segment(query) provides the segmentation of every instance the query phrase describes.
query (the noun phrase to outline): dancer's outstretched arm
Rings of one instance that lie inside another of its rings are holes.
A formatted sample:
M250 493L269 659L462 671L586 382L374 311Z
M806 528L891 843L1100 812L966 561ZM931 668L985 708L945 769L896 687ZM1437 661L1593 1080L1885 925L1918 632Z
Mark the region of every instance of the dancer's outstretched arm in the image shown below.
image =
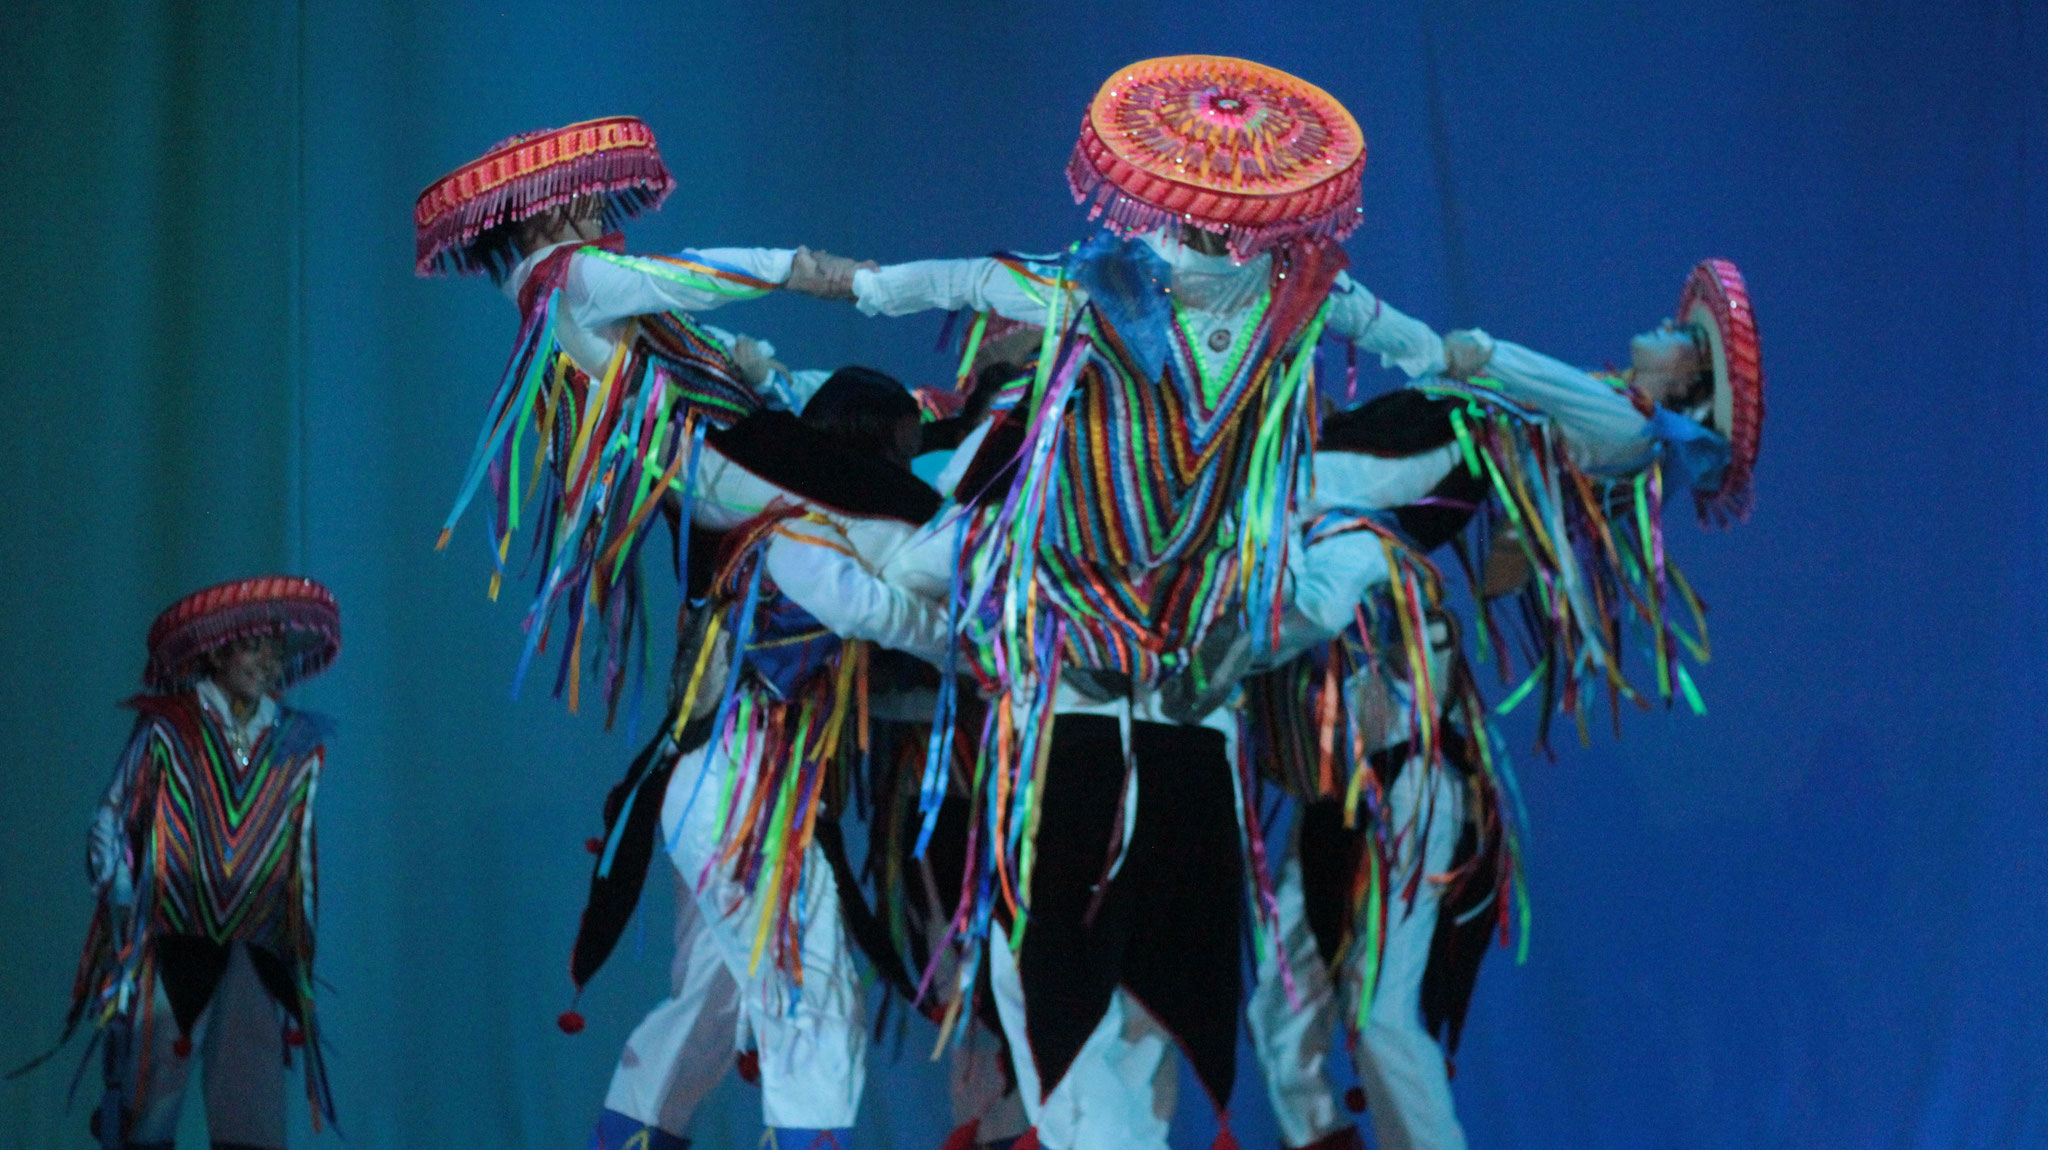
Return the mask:
M1440 375L1446 371L1444 341L1432 328L1391 306L1344 273L1339 273L1332 285L1325 334L1354 344L1364 350L1380 354L1382 366L1400 369L1411 378Z
M1483 375L1497 382L1502 393L1515 402L1534 409L1552 420L1564 437L1574 462L1585 471L1606 476L1629 475L1648 465L1654 455L1655 437L1650 418L1641 412L1622 389L1587 372L1512 341L1493 339L1481 331L1453 333L1453 344L1469 343L1481 349Z
M1059 280L1058 261L1002 256L973 259L917 261L855 271L852 280L853 299L864 314L895 316L930 310L960 310L991 311L1009 319L1035 324L1045 323ZM1069 283L1071 307L1086 298L1083 292Z

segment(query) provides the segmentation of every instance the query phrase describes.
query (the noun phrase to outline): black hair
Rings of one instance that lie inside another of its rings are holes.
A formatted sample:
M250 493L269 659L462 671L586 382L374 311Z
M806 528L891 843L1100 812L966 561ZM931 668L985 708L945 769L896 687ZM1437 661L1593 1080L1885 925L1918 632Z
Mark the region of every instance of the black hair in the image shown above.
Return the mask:
M985 418L996 397L1003 388L1021 376L1031 374L1031 366L1005 362L986 364L978 373L961 411L958 415L924 424L921 452L955 450Z
M516 221L498 225L482 232L468 246L468 257L481 266L494 284L502 285L505 279L523 258L519 243L520 222Z
M468 257L485 271L494 284L502 284L511 271L529 254L522 241L525 230L536 220L551 215L558 219L594 212L602 234L617 231L628 217L652 201L646 194L587 195L552 208L511 219L483 231L467 247Z
M896 430L905 419L916 421L921 414L917 401L898 380L878 370L860 366L846 366L835 371L806 403L800 418L807 425L857 449L905 466L908 460L901 460Z
M1687 412L1710 402L1713 396L1715 384L1714 360L1712 346L1703 328L1697 324L1688 324L1687 330L1694 348L1699 368L1694 378L1682 392L1667 399L1663 406L1675 412Z

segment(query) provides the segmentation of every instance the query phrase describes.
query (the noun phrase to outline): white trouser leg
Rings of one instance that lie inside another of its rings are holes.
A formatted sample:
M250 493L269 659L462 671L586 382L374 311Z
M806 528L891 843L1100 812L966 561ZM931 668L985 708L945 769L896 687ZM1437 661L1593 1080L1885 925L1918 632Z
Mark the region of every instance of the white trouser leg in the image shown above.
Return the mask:
M1389 877L1387 938L1375 996L1357 1051L1357 1067L1380 1150L1462 1150L1467 1145L1455 1112L1442 1049L1423 1027L1420 1010L1421 989L1442 891L1427 876L1441 873L1450 865L1463 819L1463 789L1455 772L1444 767L1428 772L1411 759L1388 794L1388 813L1396 835L1396 860ZM1346 961L1343 994L1354 1016L1362 982L1354 962ZM1424 872L1412 906L1401 896L1419 864Z
M128 1141L139 1144L174 1143L185 1092L191 1074L193 1058L176 1055L174 1045L180 1034L167 997L159 980L155 988L149 1027L139 1026L133 1036L136 1054L130 1076L132 1118L127 1135ZM202 1012L195 1024L192 1049L196 1054L206 1026L207 1012Z
M1021 1091L1009 1089L1002 1049L996 1035L988 1032L978 1019L968 1018L959 1024L966 1029L964 1038L949 1051L949 1092L954 1125L978 1121L978 1141L987 1142L1018 1136L1030 1125L1022 1104Z
M1010 1082L1011 1073L999 1034L989 1031L977 1016L969 1012L959 1022L958 1041L949 1044L948 1057L949 1102L954 1126L978 1122L977 1140L984 1143L1016 1137L1031 1125L1024 1109L1021 1094ZM957 940L948 939L948 921L935 914L928 917L923 928L928 947L941 952L941 962L933 984L948 987L957 984L960 968Z
M1257 978L1246 1010L1251 1043L1263 1075L1284 1145L1302 1148L1351 1124L1340 1111L1326 1070L1338 1007L1333 988L1304 909L1298 817L1276 883L1280 938L1288 956L1297 1002L1289 1001L1278 963L1270 950L1259 955Z
M233 946L229 964L209 1008L202 1078L211 1141L280 1150L286 1145L283 1011L260 982L245 945Z
M1177 1100L1178 1074L1173 1040L1144 1007L1119 988L1114 992L1104 1015L1051 1095L1041 1100L1039 1079L1026 1036L1021 976L1001 937L992 940L989 949L992 988L1011 1051L1026 1114L1037 1129L1040 1142L1050 1150L1138 1150L1167 1147L1167 1135Z
M203 1062L202 1076L210 1140L277 1149L285 1146L284 1052L281 1011L259 980L243 945L231 946L228 965L209 1003L194 1022L191 1056L179 1057L173 1049L179 1033L160 983L156 990L153 1033L149 1034L148 1077L143 1094L135 1100L135 1117L128 1136L133 1143L174 1142L184 1097L194 1061Z
M603 1104L606 1109L681 1137L695 1109L732 1067L739 992L690 890L689 881L671 868L675 892L675 951L671 971L671 996L652 1010L627 1039Z
M862 989L829 866L815 843L807 850L793 903L801 925L802 986L798 988L765 947L757 965L752 954L771 886L764 875L751 896L731 880L728 864L715 864L721 788L730 785L728 756L707 746L679 761L664 802L663 828L670 854L686 883L696 888L696 900L709 937L738 989L740 1008L760 1047L764 1125L787 1128L837 1129L854 1127L864 1079L866 1038ZM748 769L731 806L742 811L751 793L753 772Z

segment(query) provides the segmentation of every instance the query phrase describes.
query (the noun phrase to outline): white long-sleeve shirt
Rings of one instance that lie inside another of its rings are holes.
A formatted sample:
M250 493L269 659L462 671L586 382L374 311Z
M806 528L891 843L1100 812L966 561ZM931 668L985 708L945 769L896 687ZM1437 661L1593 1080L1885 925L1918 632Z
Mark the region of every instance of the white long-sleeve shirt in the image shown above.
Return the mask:
M806 499L740 466L706 443L698 462L690 512L692 521L714 531L728 530L776 506L800 506L822 517L822 524L790 520L768 547L768 573L783 593L843 638L868 640L930 659L944 658L945 608L883 583L874 572L912 533L911 524L852 516L816 499ZM702 311L761 294L787 279L794 252L774 249L720 248L685 252L676 257L632 257L590 249L573 254L556 311L555 334L563 349L586 373L601 376L633 316L668 311ZM563 244L538 249L517 264L502 286L513 301L537 264ZM790 372L788 401L799 408L830 373ZM763 284L757 289L705 272L704 268L734 272ZM705 330L731 348L739 337L708 326ZM801 541L792 537L830 538L831 547Z
M756 298L787 280L795 252L787 249L719 248L686 251L674 257L629 256L587 247L571 256L556 314L555 335L563 349L583 372L601 377L628 321L637 316L673 311L696 312L714 309L734 300ZM578 240L538 248L517 263L500 286L514 302L537 265L562 247L586 242Z
M915 261L854 273L853 287L857 305L865 314L896 316L932 309L992 311L1012 320L1044 325L1052 302L1054 261L1032 261L1022 270L996 258ZM1241 263L1191 250L1169 235L1150 233L1142 239L1173 271L1172 288L1184 317L1197 333L1195 349L1206 365L1227 358L1244 313L1262 296L1271 275L1270 254ZM1388 305L1342 272L1333 281L1324 333L1379 354L1385 366L1401 368L1411 378L1440 374L1444 369L1443 342L1434 330ZM1071 307L1086 302L1085 290L1069 284ZM1224 332L1220 349L1210 342L1217 332Z
M1559 428L1574 463L1586 473L1612 478L1638 472L1655 457L1656 440L1650 419L1639 412L1626 394L1592 374L1508 340L1494 340L1492 354L1482 374L1498 381L1502 393L1514 401L1543 413Z

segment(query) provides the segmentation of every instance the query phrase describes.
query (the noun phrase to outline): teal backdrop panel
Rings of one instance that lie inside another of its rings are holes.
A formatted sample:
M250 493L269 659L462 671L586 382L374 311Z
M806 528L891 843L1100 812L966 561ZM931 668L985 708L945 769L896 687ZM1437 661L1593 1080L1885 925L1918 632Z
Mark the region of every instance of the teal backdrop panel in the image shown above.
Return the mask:
M1706 715L1641 713L1546 762L1519 715L1506 722L1530 807L1531 959L1487 961L1454 1088L1475 1147L2006 1147L2048 1144L2048 891L2043 634L2048 332L2048 19L2025 0L1646 6L1613 0L1313 4L405 3L16 3L0 20L0 388L0 974L0 1063L27 1059L54 1036L89 910L82 833L127 727L114 703L137 688L146 624L173 597L203 583L282 567L326 580L343 601L345 653L296 700L339 719L320 796L323 1005L347 1146L582 1146L624 1035L667 986L670 886L654 878L640 924L582 1001L586 1033L555 1030L601 797L637 744L550 699L544 673L511 699L524 581L486 600L487 543L477 521L431 549L517 321L489 284L413 277L410 204L425 183L513 132L625 111L648 119L682 185L664 210L628 229L635 248L804 243L878 260L1057 249L1088 234L1062 175L1084 104L1115 67L1153 54L1227 52L1283 67L1331 91L1359 116L1369 144L1364 225L1347 246L1359 279L1440 330L1471 323L1590 367L1624 358L1627 336L1665 316L1692 261L1721 254L1745 268L1762 323L1771 402L1754 521L1725 534L1674 521L1670 544L1714 609ZM847 306L782 297L720 311L712 322L771 339L794 366L867 363L923 385L948 377L935 318L865 320ZM921 1022L875 1043L858 1147L932 1148L947 1130L944 1081ZM68 1060L0 1088L0 1148L83 1147L93 1076L67 1110ZM759 1094L730 1078L698 1119L700 1146L753 1146ZM1244 1146L1274 1143L1264 1096L1248 1063L1231 1107ZM1188 1082L1175 1144L1206 1147L1214 1124Z

